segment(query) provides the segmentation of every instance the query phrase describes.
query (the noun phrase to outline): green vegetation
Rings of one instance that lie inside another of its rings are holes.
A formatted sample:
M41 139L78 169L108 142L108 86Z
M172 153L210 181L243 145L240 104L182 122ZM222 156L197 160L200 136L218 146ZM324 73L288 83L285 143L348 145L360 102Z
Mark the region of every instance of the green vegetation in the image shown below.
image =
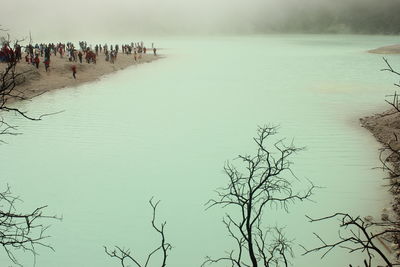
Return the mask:
M383 0L381 1L365 1L349 2L345 4L338 4L334 6L320 5L307 5L290 8L287 15L281 22L274 24L271 29L272 31L281 32L325 33L345 33L368 34L396 34L400 33L400 16L397 15L400 8L400 1Z

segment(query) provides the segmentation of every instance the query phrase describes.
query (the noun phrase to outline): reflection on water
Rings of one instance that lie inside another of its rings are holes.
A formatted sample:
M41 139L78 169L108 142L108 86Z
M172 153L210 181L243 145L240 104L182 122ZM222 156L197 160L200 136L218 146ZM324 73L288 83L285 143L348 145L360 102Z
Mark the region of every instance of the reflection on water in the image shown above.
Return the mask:
M303 215L322 216L338 211L377 216L388 201L382 181L383 173L372 168L379 165L377 154L378 145L367 131L358 126L358 118L384 109L383 96L391 92L392 76L378 72L382 65L380 56L364 53L369 49L393 42L394 37L348 36L288 35L277 36L161 39L156 42L168 48L168 57L153 63L131 68L104 78L99 82L49 93L20 106L36 114L67 110L36 123L14 118L13 123L20 125L21 136L8 138L9 145L1 146L0 157L2 164L1 181L8 182L14 191L23 197L28 208L48 203L51 212L63 215L64 221L53 225L50 231L56 252L40 251L36 266L118 266L103 253L102 245L131 247L137 255L143 255L155 245L158 237L150 227L151 211L147 202L152 196L162 200L158 217L167 220L167 237L174 247L170 254L169 266L199 266L206 255L217 256L233 246L221 222L223 209L204 210L204 204L213 194L214 189L227 183L222 168L225 161L254 150L252 139L258 124L281 124L280 137L294 138L296 145L308 147L295 158L294 170L298 176L311 180L322 188L318 190L313 202L306 202L292 207L290 215L273 210L266 219L272 224L286 225L288 234L304 245L316 244L311 232L316 231L327 237L335 237L337 230L334 224L310 225ZM355 255L336 253L322 261L326 267L346 266L361 259ZM296 256L293 266L318 266L320 259L315 256L300 257L301 249L295 245ZM2 254L0 261L5 265L7 261Z

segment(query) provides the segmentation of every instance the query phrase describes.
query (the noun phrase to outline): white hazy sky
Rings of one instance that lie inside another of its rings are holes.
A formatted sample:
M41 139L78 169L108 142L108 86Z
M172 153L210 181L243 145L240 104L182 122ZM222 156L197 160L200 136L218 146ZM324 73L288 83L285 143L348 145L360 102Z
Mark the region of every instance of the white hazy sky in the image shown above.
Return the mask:
M373 0L105 0L69 0L65 1L53 0L17 0L11 1L1 0L1 11L0 24L11 30L14 35L21 36L27 35L30 29L34 37L41 38L49 37L67 39L71 37L84 36L100 37L104 35L111 36L124 36L132 34L149 35L172 34L243 33L252 33L256 26L265 25L284 19L287 14L303 8L311 8L316 6L327 5L333 8L353 1L375 1Z

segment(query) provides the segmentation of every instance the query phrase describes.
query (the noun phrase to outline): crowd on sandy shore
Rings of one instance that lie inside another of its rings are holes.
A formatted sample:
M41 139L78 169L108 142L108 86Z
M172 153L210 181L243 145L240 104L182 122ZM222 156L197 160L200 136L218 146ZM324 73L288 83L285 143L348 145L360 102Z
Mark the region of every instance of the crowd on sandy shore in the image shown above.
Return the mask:
M71 42L46 43L30 44L23 45L18 43L4 43L0 44L0 73L3 68L13 67L15 72L21 74L23 78L18 80L14 94L17 94L19 98L29 99L55 89L67 87L74 87L83 83L96 81L103 76L130 66L148 63L164 57L158 55L158 51L152 42L151 46L146 47L143 42L135 42L120 44L89 44L85 41L80 41L75 44ZM8 101L15 101L17 98Z
M25 54L24 59L27 64L33 64L38 70L41 62L43 62L46 73L49 69L50 65L50 60L52 56L58 56L61 58L67 58L69 62L79 62L81 65L84 61L89 64L96 64L99 55L103 53L105 61L114 64L120 52L127 55L133 54L133 60L137 61L141 59L143 54L146 54L148 50L145 46L143 42L132 42L129 44L118 45L98 44L93 45L89 44L85 41L80 41L77 49L72 42L62 43L50 43L46 44L42 43L33 45L34 44L29 44L23 47L16 42L13 47L7 42L3 44L0 50L0 62L18 62L23 61L23 54ZM153 42L151 48L154 55L158 54ZM72 65L71 70L75 79L76 66Z

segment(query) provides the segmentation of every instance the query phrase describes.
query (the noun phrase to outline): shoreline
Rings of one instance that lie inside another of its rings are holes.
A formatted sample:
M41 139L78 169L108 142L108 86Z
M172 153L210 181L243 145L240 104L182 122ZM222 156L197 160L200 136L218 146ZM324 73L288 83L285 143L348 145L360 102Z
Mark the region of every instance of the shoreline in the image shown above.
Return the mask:
M399 221L400 217L400 177L396 174L400 173L400 112L393 108L370 116L363 117L359 119L361 126L369 131L381 145L379 152L379 158L382 163L382 168L387 174L386 178L388 181L387 186L389 187L388 192L391 194L390 209L383 209L380 220L385 221ZM400 234L393 234L392 239L397 243L400 238ZM399 253L399 248L392 249L390 253Z
M388 174L389 186L400 186L400 178L399 178L391 173L392 172L400 173L400 113L394 109L390 109L370 116L363 117L359 119L361 126L369 131L381 145L379 157L383 163L391 169L383 168ZM391 207L397 220L400 218L400 191L395 191L391 188L389 191L392 195Z
M396 44L396 45L385 46L370 50L366 51L369 53L376 54L400 54L400 44Z
M34 65L26 63L24 58L16 65L16 73L23 73L24 81L16 85L13 91L17 97L10 98L7 102L10 104L20 100L28 100L41 95L47 92L68 87L76 87L83 84L97 81L104 76L127 68L131 66L149 63L164 58L164 56L149 54L142 54L141 58L135 61L133 54L128 55L120 53L114 64L105 60L104 54L99 55L96 64L83 62L70 62L67 57L53 56L51 58L49 71L46 72L43 62L40 62L38 70ZM74 65L76 66L76 79L73 78L71 67ZM0 63L0 67L4 64L5 63Z

